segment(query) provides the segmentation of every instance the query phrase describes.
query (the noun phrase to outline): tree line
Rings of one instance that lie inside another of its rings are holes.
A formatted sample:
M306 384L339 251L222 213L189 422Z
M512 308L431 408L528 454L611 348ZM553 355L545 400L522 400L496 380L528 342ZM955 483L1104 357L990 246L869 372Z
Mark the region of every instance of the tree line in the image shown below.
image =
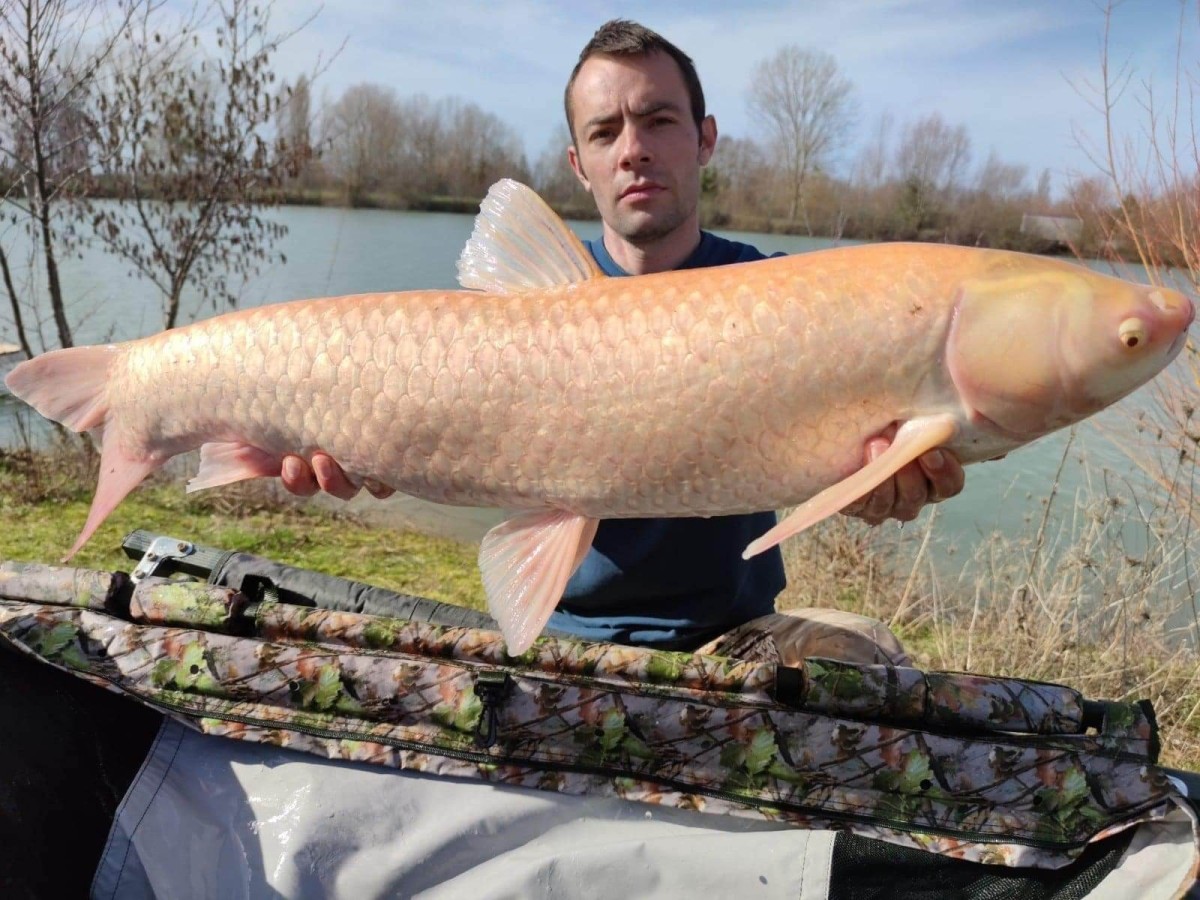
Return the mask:
M496 115L463 98L404 95L390 86L366 83L317 99L322 65L286 84L276 76L276 53L290 35L271 29L271 3L252 0L200 0L183 19L168 0L0 0L0 250L1 301L24 353L74 343L74 314L60 284L58 262L88 244L103 249L160 290L164 328L179 324L184 291L193 291L214 310L234 305L239 281L281 258L275 247L285 228L266 209L283 201L474 212L489 186L504 176L528 182L565 216L592 217L595 208L566 164L567 130L564 123L531 163L520 135ZM745 99L757 129L753 136L723 136L702 180L702 216L705 226L875 240L927 240L1032 250L1071 248L1083 253L1118 252L1128 244L1117 218L1176 209L1160 192L1117 198L1113 178L1077 179L1059 199L1050 197L1049 176L989 155L977 163L966 128L934 114L902 123L887 115L872 125L853 159L844 158L850 135L862 132L853 84L825 52L788 45L758 63ZM1024 228L1028 215L1061 217L1078 227L1061 235ZM29 285L42 283L49 308Z
M978 161L967 129L935 113L899 124L890 113L871 125L856 157L843 158L850 136L865 128L856 111L854 87L829 53L788 45L756 66L745 98L758 131L754 136L722 136L702 183L702 216L705 226L873 240L921 240L1038 251L1071 249L1092 254L1105 251L1103 217L1112 215L1119 203L1101 178L1075 180L1060 197L1052 197L1049 172L1031 173L1027 166L1006 162L993 152ZM310 82L303 78L294 85L280 130L310 149L302 175L287 186L292 201L471 211L497 177L511 177L528 183L562 213L583 218L595 216L594 207L568 167L565 150L571 138L564 123L532 162L526 158L519 134L493 114L466 100L401 94L395 88L364 82L316 107ZM1030 216L1069 220L1062 233L1027 227Z

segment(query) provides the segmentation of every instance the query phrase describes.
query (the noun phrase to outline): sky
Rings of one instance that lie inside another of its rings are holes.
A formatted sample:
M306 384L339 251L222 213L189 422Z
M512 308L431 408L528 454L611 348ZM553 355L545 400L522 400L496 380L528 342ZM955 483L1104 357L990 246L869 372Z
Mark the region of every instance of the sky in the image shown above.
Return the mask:
M720 132L733 137L762 137L745 102L754 66L788 43L827 51L854 85L858 122L834 165L845 172L883 114L890 111L898 126L936 112L950 125L964 125L971 140L973 168L993 152L1004 162L1028 166L1031 185L1043 169L1050 170L1057 190L1071 177L1096 171L1082 146L1102 134L1103 121L1094 108L1104 32L1104 11L1098 0L808 0L801 2L707 0L573 3L542 0L417 0L389 5L370 0L286 0L275 4L272 25L288 30L315 15L279 52L277 70L291 79L323 62L315 93L335 98L350 85L367 82L392 86L400 95L456 96L473 101L511 126L523 140L531 165L551 142L562 119L561 91L583 45L602 22L616 17L636 19L678 45L694 59ZM1186 12L1184 57L1194 78L1200 58L1200 5L1194 0L1126 0L1114 13L1111 35L1113 68L1127 67L1137 78L1117 107L1118 131L1136 136L1142 121L1137 102L1146 78L1161 92L1173 87L1181 8Z

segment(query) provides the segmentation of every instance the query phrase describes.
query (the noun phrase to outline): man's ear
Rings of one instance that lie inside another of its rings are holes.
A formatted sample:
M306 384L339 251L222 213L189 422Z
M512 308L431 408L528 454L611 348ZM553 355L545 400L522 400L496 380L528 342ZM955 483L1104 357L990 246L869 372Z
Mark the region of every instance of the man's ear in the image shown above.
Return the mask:
M567 147L567 154L568 160L575 175L585 190L590 193L590 183L583 169L574 143Z
M712 156L716 146L718 134L716 121L712 115L708 115L701 121L700 130L699 165L706 166Z

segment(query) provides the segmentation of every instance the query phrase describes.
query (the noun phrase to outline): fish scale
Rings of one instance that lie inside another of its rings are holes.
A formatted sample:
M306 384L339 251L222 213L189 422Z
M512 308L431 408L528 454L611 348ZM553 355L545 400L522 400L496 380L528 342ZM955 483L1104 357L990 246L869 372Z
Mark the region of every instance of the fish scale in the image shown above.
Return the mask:
M604 278L577 239L530 190L505 181L490 192L459 266L464 291L415 291L308 300L238 311L126 344L51 352L14 368L7 385L45 415L102 438L101 480L75 552L128 491L171 456L200 446L201 466L189 489L278 474L285 454L329 453L357 481L369 480L435 502L522 510L485 536L479 559L489 604L515 653L535 638L603 518L718 515L801 506L746 551L757 553L855 500L932 447L947 446L967 463L999 455L1102 408L1150 379L1180 351L1195 311L1177 292L1120 281L1065 262L1013 253L932 245L865 245L723 267L616 279ZM865 443L896 425L890 450L864 468ZM510 227L523 228L520 259L508 257Z

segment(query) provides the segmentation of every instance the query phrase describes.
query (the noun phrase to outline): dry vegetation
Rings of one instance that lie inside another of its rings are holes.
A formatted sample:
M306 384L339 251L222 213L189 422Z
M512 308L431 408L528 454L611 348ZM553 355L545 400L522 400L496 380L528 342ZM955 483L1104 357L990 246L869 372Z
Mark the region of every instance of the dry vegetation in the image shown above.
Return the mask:
M1100 497L1081 505L1067 535L1052 535L1042 530L1018 541L994 533L954 572L948 572L946 549L936 543L937 516L929 516L921 527L900 532L888 527L873 529L843 517L829 521L784 548L789 585L779 605L832 607L857 612L890 623L920 668L1009 676L1067 684L1091 699L1152 700L1162 729L1164 765L1200 770L1200 658L1196 653L1195 594L1178 585L1182 550L1171 541L1168 519L1146 517L1129 505ZM1132 518L1154 535L1154 542L1140 559L1127 556L1120 534ZM1177 626L1181 608L1189 624Z

